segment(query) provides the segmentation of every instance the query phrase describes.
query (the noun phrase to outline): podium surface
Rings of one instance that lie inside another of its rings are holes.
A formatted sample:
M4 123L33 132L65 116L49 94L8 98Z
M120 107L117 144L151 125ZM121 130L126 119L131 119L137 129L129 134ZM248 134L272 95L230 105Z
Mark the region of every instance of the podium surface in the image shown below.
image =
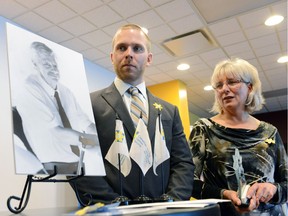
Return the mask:
M213 204L202 208L189 208L169 209L165 209L149 211L139 214L140 213L134 214L130 214L128 215L135 216L141 216L139 215L148 216L182 216L221 216L219 204ZM74 215L73 212L78 209L77 208L65 207L56 207L58 208L54 208L32 209L27 209L22 212L19 214L14 214L8 211L0 211L0 215L3 216L40 216L38 215L45 216L67 216ZM87 214L87 216L93 216L93 215L97 216L97 214Z

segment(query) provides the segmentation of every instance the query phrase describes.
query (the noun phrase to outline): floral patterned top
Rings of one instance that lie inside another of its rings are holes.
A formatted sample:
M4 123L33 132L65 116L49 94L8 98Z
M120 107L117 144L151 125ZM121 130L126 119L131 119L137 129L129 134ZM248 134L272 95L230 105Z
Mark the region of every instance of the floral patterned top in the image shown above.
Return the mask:
M237 191L238 184L233 166L233 156L237 147L242 158L242 164L246 181L249 184L265 182L271 182L277 186L277 192L270 202L269 207L282 203L287 202L287 175L288 177L287 155L278 131L274 126L268 123L261 121L259 127L255 130L229 128L218 124L210 119L202 118L195 123L190 135L189 142L195 165L193 196L198 199L207 198L221 198L221 189L228 189Z

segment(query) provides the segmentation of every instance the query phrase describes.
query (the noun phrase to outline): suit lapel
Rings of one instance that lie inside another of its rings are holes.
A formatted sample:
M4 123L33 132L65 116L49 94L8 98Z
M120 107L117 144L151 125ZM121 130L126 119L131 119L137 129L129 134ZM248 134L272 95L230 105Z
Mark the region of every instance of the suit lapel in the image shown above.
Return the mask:
M156 123L156 119L158 115L158 111L154 106L153 104L156 103L158 103L158 101L147 89L147 95L149 103L149 114L148 127L148 131L152 146L154 145L154 141L153 139L155 132Z
M102 95L102 96L118 115L118 117L122 120L123 124L123 125L127 130L131 137L133 137L135 132L135 129L132 120L125 104L124 103L122 98L115 86L114 84L111 84ZM153 138L155 133L156 119L158 115L158 110L154 107L153 103L158 103L158 101L147 89L147 94L149 106L149 110L148 129L149 136L151 141L152 147L154 146L154 142Z
M133 137L135 130L132 120L130 117L130 113L129 113L125 104L123 101L122 97L119 93L117 89L114 84L113 82L106 90L107 91L103 92L102 96L107 102L114 110L118 116L121 121L122 119L123 125L127 130L129 134Z

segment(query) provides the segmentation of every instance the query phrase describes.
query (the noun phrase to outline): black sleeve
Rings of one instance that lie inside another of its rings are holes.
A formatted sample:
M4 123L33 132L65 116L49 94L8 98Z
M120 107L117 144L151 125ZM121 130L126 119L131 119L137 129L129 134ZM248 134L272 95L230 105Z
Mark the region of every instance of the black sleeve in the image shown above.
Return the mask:
M177 200L189 200L192 194L193 182L194 165L185 134L184 133L182 124L177 107L175 107L174 114L172 130L173 131L172 138L172 142L170 164L171 168L170 171L170 175L167 194L168 194Z
M94 204L98 202L101 202L106 204L111 203L111 200L114 200L117 196L118 198L119 194L115 193L111 187L104 178L106 177L90 176L84 176L77 179L71 181L70 184L72 187L77 196L78 200L81 205L87 205Z
M288 190L287 192L288 178L288 169L287 154L285 150L285 148L279 133L277 131L275 139L276 146L275 144L276 151L275 149L275 170L274 177L275 181L274 185L277 187L277 191L273 198L272 197L271 203L278 204L287 202L287 196Z
M193 192L192 196L197 199L216 198L221 199L221 192L222 188L217 187L213 185L208 184L201 180L201 176L203 171L204 162L206 158L206 148L207 136L204 124L199 120L193 126L193 128L190 134L189 140L189 144L191 152L193 156L193 160L195 165L194 180L193 188Z

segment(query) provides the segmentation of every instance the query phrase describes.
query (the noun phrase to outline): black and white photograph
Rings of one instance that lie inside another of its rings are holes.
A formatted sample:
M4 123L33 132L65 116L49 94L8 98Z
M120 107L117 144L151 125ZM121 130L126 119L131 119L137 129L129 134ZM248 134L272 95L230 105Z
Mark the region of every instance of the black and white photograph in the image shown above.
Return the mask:
M83 173L86 175L105 175L104 167L99 144L98 136L92 110L84 64L82 55L76 52L42 37L18 27L7 23L7 47L9 67L12 117L14 134L13 135L15 166L16 174L51 174L56 173L60 175L79 175Z

